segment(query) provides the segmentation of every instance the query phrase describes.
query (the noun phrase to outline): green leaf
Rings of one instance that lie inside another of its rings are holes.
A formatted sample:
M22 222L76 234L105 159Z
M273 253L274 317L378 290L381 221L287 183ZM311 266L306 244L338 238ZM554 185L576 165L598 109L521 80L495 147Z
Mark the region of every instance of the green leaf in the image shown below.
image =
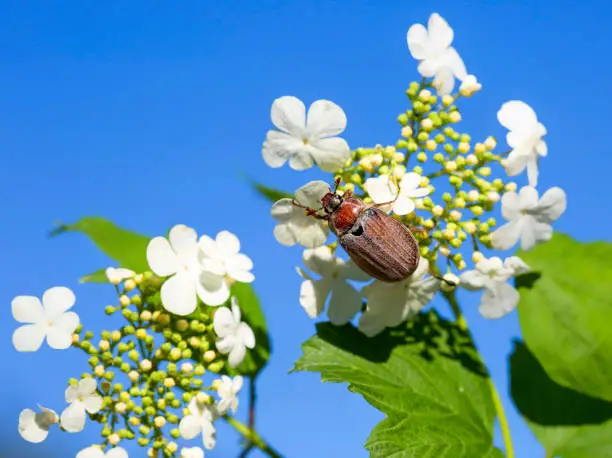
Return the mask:
M520 289L519 316L525 342L552 379L559 384L586 394L612 401L612 325L612 244L603 242L580 243L563 234L555 234L552 240L525 253L518 254L534 271L517 278L516 285Z
M106 270L107 269L103 268L82 277L79 280L80 283L110 283L106 275Z
M52 231L50 235L54 236L68 232L79 232L84 234L90 238L105 254L117 262L119 266L133 270L137 272L142 272L149 269L146 257L146 251L150 238L140 234L120 228L110 221L100 217L85 217L70 225L63 224ZM80 281L98 281L99 277L98 272L85 277Z
M272 202L275 202L283 198L293 198L293 195L289 193L269 187L259 183L253 180L249 180L254 189L261 195Z
M246 283L234 283L231 288L231 294L237 298L241 312L242 320L249 324L255 335L256 345L252 350L248 350L244 361L234 369L228 369L229 375L243 375L256 377L259 373L266 365L270 355L271 347L266 325L265 318L256 294L251 285Z
M555 383L546 373L543 367L525 345L515 341L515 347L510 359L510 391L515 404L537 437L547 450L547 456L556 456L564 458L595 458L612 457L612 403L583 394Z
M373 338L367 338L351 325L338 327L328 323L317 324L317 334L303 344L303 355L296 363L293 371L319 372L323 381L347 383L350 391L360 394L372 405L388 416L375 427L365 445L373 458L393 457L397 458L422 457L453 458L496 457L504 456L492 446L495 413L490 394L488 377L469 337L454 324L439 317L433 310L419 315L405 327L386 331Z

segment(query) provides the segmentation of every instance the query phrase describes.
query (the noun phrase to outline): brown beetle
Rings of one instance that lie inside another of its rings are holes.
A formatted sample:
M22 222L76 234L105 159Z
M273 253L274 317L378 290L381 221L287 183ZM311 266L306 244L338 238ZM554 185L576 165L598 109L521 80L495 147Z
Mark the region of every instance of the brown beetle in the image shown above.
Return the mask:
M340 182L339 177L335 183L335 189L326 194L321 200L321 208L316 210L301 205L293 200L294 205L305 209L307 215L328 221L330 230L337 235L340 244L346 251L355 264L368 274L377 279L386 282L398 282L404 280L414 273L418 265L420 257L419 245L409 228L377 208L392 203L388 202L378 204L368 205L348 191L343 195L337 194L337 188Z

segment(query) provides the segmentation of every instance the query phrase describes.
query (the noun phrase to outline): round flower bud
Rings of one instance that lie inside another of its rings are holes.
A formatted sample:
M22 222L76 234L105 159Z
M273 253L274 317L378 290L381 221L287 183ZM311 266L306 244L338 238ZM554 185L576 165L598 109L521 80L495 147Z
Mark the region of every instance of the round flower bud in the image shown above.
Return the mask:
M457 167L456 163L453 161L447 161L444 165L445 170L449 171L447 172L452 172L456 171Z
M475 165L479 162L477 156L474 155L474 154L470 154L466 156L466 161L468 165Z
M407 145L407 150L411 153L416 152L419 148L417 143L412 139L411 138Z
M474 222L468 221L463 225L463 229L468 233L471 234L475 233L477 228Z
M437 144L435 140L432 140L430 139L426 141L425 148L430 151L435 151L437 147ZM425 162L425 160L421 160L421 162ZM421 153L419 154L423 154L425 153Z
M453 112L449 114L449 121L452 123L456 123L460 122L462 118L461 115L458 111L453 111Z
M427 118L422 121L421 122L421 128L426 131L430 131L434 128L434 124L432 120L428 118Z
M470 148L470 147L469 143L464 142L460 142L457 148L457 151L462 154L469 152Z
M146 330L142 328L136 329L135 336L140 339L144 339L147 335Z
M158 416L154 418L154 423L157 428L161 428L165 426L166 423L166 419L162 416Z
M484 256L481 252L477 251L475 251L472 255L472 261L475 263L477 263L481 261L484 257Z
M443 163L445 159L443 154L439 153L437 153L433 156L433 160L438 163Z
M127 279L124 283L124 291L128 292L131 291L136 288L136 283L131 279Z
M490 191L487 193L487 197L490 202L495 203L499 201L500 200L500 196L498 192L494 191Z
M371 162L374 167L379 167L383 162L383 158L381 154L373 154L375 155L371 156Z
M408 121L408 117L406 113L401 113L398 117L397 119L399 123L403 126L405 126L406 125Z
M373 167L371 159L371 156L366 156L360 160L358 164L360 168L367 172L371 173L373 171Z
M174 454L178 449L178 445L174 442L169 442L166 447L169 453Z
M203 360L206 362L210 362L214 360L216 356L216 355L215 351L211 350L209 350L205 352L203 356Z
M441 290L445 292L450 292L454 290L459 284L460 282L459 278L455 275L451 273L448 273L443 276L443 280L440 285Z
M116 404L115 405L115 411L120 414L122 414L126 412L127 406L124 402L120 402Z
M516 183L512 182L508 182L505 186L505 190L508 192L515 192L517 188L517 187Z
M76 334L72 334L72 344L75 345L79 343L79 335L75 333Z
M129 297L125 295L121 295L119 300L120 304L122 307L126 307L130 305L131 301Z
M105 367L102 365L97 365L94 370L94 375L98 377L103 377L105 372Z
M487 149L492 150L496 147L497 144L495 139L491 136L490 136L485 140L484 144Z
M181 371L184 373L189 373L193 371L193 365L190 363L186 362L181 365Z
M405 155L402 153L398 153L400 152L396 153L395 152L394 158L393 158L395 162L400 163L405 161Z
M453 238L450 242L451 246L455 248L460 248L462 243L462 240L459 238Z
M130 371L128 375L129 379L133 382L136 382L138 379L140 375L137 371Z
M475 144L474 148L474 152L477 154L483 154L486 150L485 145L482 143L479 142Z
M471 209L472 213L476 216L481 216L483 213L483 208L479 206L473 206L475 207L471 207Z
M462 215L460 214L462 213L457 210L452 210L449 215L451 220L455 221L459 221L460 220Z
M98 345L100 350L103 351L108 351L110 347L110 343L106 340L101 340Z
M163 383L166 388L171 388L175 386L175 381L173 378L167 377L169 378L165 378Z
M419 92L419 99L424 102L427 103L432 95L432 94L429 90L425 89L424 89Z
M439 251L443 256L447 257L450 255L450 251L448 247L444 246L440 246Z
M114 446L115 446L119 443L120 439L119 435L115 433L116 434L111 434L108 438L109 443Z
M145 359L140 362L140 367L143 371L147 371L151 370L152 366L151 360Z
M454 98L450 95L447 94L442 97L442 101L443 105L447 107L453 104L454 100Z
M487 177L491 175L491 169L488 167L480 167L482 168L478 169L478 173L482 176Z
M439 217L440 216L444 213L444 210L442 206L436 205L437 206L433 207L432 212L434 215Z
M421 131L417 136L417 140L422 143L426 142L428 140L429 136L427 132Z
M471 190L467 195L467 200L471 202L477 202L480 196L479 192L475 190Z
M175 361L179 360L181 357L181 350L178 348L173 348L170 352L169 356L170 360Z

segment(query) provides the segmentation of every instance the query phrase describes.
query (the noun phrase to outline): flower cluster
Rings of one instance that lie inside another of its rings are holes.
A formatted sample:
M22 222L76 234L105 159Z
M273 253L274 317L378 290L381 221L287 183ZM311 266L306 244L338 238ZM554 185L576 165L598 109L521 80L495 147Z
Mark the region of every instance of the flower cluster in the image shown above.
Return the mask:
M106 306L107 315L122 314L125 323L117 329L102 331L96 342L92 331L84 331L77 314L70 310L75 303L75 294L67 287L54 287L47 290L40 299L30 296L17 296L12 303L13 318L24 325L14 331L13 344L18 351L31 352L39 349L45 339L50 347L56 349L79 348L88 355L90 370L70 381L65 393L66 406L60 414L41 406L39 411L24 409L19 418L19 432L25 440L35 443L43 441L54 425L71 434L84 429L88 419L102 425L101 442L78 452L77 458L127 458L128 454L120 444L128 440L136 440L141 447L148 448L147 457L163 457L203 458L205 450L215 447L215 420L236 412L238 405L237 395L243 384L242 376L229 377L246 357L246 350L255 347L255 336L249 325L241 320L240 304L229 288L234 281L249 282L254 280L251 260L240 252L240 241L228 231L220 232L214 240L206 236L198 238L194 229L179 224L170 230L168 238L158 237L151 240L147 250L147 258L151 271L140 273L121 268L107 268L106 275L118 293L118 304ZM190 440L199 437L201 446L179 448L176 439ZM209 383L205 383L206 374L213 376Z
M537 190L539 160L547 155L546 130L532 109L522 101L510 101L503 104L497 114L499 123L507 129L508 151L497 152L497 141L492 135L475 142L471 136L457 129L462 118L458 103L483 89L476 77L468 73L461 57L452 45L455 32L441 16L434 12L426 27L416 23L407 32L409 53L418 61L418 71L423 78L422 83L412 82L406 92L410 107L397 117L402 130L394 144L349 149L347 142L337 137L346 128L347 118L341 108L329 101L319 100L312 104L306 116L304 104L294 97L281 97L272 104L272 122L280 131L270 130L263 146L263 158L271 167L280 167L288 160L293 169L300 170L317 165L324 171L334 173L330 181L342 182L336 191L359 198L368 206L375 205L412 229L419 244L421 260L416 272L401 282L389 283L376 280L358 289L353 283L373 280L351 263L336 256L337 241L328 242L329 229L323 213L322 198L331 191L328 182L312 181L297 189L294 199L281 199L273 205L271 214L278 221L273 234L286 247L298 244L305 248L303 259L305 265L317 278L300 268L298 272L304 279L300 293L300 303L310 317L318 317L326 308L329 321L339 325L349 322L361 311L357 327L370 337L407 319L430 302L441 287L448 294L457 283L469 290L483 290L480 310L486 318L499 318L513 310L518 302L518 293L507 281L529 269L517 256L485 259L483 251L492 249L509 250L519 243L524 251L552 237L551 225L566 209L565 191L557 187L547 190L540 199ZM528 183L517 192L517 184L506 177L516 177L525 171ZM506 223L500 226L493 214L499 203ZM456 78L461 82L458 91L454 92ZM470 260L475 264L474 270L467 270Z

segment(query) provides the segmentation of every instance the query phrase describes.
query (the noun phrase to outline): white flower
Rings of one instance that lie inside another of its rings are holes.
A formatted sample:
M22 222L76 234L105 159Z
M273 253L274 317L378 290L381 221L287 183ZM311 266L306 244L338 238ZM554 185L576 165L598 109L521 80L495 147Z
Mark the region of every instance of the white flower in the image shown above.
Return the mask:
M470 74L466 76L462 83L460 87L460 92L464 97L469 97L482 88L482 85L477 80L476 76Z
M362 304L361 294L346 280L369 281L371 277L358 268L351 260L347 262L339 258L334 257L329 247L324 246L316 248L303 250L303 263L313 272L322 275L317 281L299 267L298 272L304 279L300 291L300 303L308 315L313 319L323 312L330 296L327 314L331 324L342 325L347 323L360 311Z
M215 311L213 319L213 324L215 332L219 338L216 341L216 346L220 353L225 354L230 354L228 360L230 367L235 367L242 362L246 354L246 348L252 349L255 345L255 338L252 328L246 323L241 321L241 313L239 308L237 299L232 296L231 303L231 311L226 306Z
M218 276L213 273L204 271L203 265L200 261L201 254L195 230L179 223L170 230L168 239L161 237L156 237L151 240L147 248L147 258L149 266L155 274L164 277L169 277L163 284L161 290L161 298L163 306L170 312L179 315L187 315L193 312L197 306L197 296L208 305L219 305L226 301L229 296L229 288L224 280L219 282Z
M91 446L80 451L76 456L76 458L128 458L128 454L126 450L121 447L116 447L109 450L105 453L97 446Z
M372 337L380 333L387 327L395 327L415 315L426 305L431 301L440 287L439 280L434 277L423 278L428 270L428 261L422 257L415 272L404 281L393 283L388 283L377 280L362 289L362 293L368 300L366 309L359 319L358 329L368 337Z
M223 375L220 380L221 383L217 386L217 391L221 399L220 400L217 405L217 409L220 414L224 414L230 409L234 414L238 408L239 400L237 396L243 385L243 376L235 376L233 379L225 375Z
M416 24L410 27L407 34L408 47L413 57L419 61L418 70L423 77L434 77L434 84L438 89L440 95L448 94L453 91L455 77L463 81L467 74L465 66L457 51L451 45L454 36L453 30L439 14L435 13L430 16L427 29L422 24Z
M328 233L328 227L325 221L306 215L304 209L294 206L291 199L283 198L274 204L271 211L272 216L279 222L274 229L274 235L278 242L286 246L291 246L297 243L308 248L312 248L323 245L327 239ZM312 181L298 189L295 193L295 199L299 204L316 210L321 208L321 200L325 194L330 192L330 186L325 181Z
M510 176L518 175L527 167L529 185L535 187L538 181L538 156L547 156L547 146L542 138L547 132L543 124L539 122L533 109L522 101L511 101L504 104L498 112L497 116L500 123L510 131L507 135L507 143L512 149L505 162L506 173Z
M106 276L109 281L113 284L118 285L122 281L126 279L130 278L136 275L134 271L124 268L120 268L108 267L105 271Z
M185 447L181 449L181 451L180 458L204 458L204 451L199 447Z
M58 423L59 419L55 411L39 406L42 411L37 413L30 409L25 409L20 413L18 429L21 436L27 441L33 443L39 443L45 440L48 435L49 430L52 425Z
M520 238L522 250L529 250L537 244L551 239L553 231L550 223L559 218L566 208L566 194L561 188L554 187L545 192L542 198L538 200L538 191L530 186L524 186L519 193L511 192L505 193L502 198L502 215L508 222L497 229L492 235L492 244L495 249L507 250L516 244Z
M364 185L366 190L372 199L374 203L392 202L398 196L392 204L381 207L381 210L388 212L391 208L397 215L405 215L411 213L415 208L415 204L414 199L420 199L426 196L431 192L430 189L420 187L422 176L416 173L412 172L404 175L399 184L399 197L396 184L390 180L388 175L384 175L374 178L368 178Z
M350 158L350 150L346 141L336 136L345 130L347 122L346 115L340 107L334 103L326 100L317 100L310 107L306 116L305 104L297 98L292 96L285 96L276 99L272 104L271 113L272 122L281 131L273 130L268 131L263 147L263 158L270 167L276 168L281 167L288 159L290 167L296 170L302 170L310 168L315 162L323 171L332 172L341 167Z
M39 349L45 337L50 347L56 349L66 349L72 345L72 334L80 323L77 313L67 311L76 303L74 293L67 287L53 287L45 291L42 297L42 303L37 297L29 296L16 296L12 302L12 313L15 320L21 323L28 323L15 330L12 338L14 347L21 352L31 352Z
M463 272L460 276L460 284L466 289L472 291L484 290L479 308L480 313L486 318L493 319L500 318L511 312L517 305L519 298L519 293L506 281L512 277L529 271L529 267L518 257L514 256L505 259L503 263L500 258L494 257L487 259L483 259L477 263L474 270Z
M220 416L214 407L204 402L198 401L198 396L193 396L188 407L190 414L182 418L179 424L179 429L181 436L185 439L189 440L194 438L202 433L203 445L208 450L213 449L216 443L214 421Z
M67 432L78 432L84 429L86 418L86 412L92 414L96 413L101 409L103 401L102 397L96 392L97 387L96 380L89 378L79 380L78 385L68 387L65 393L66 402L70 404L61 414L61 425Z
M240 253L240 241L234 234L228 231L222 231L217 234L215 240L205 235L201 236L198 243L201 250L201 261L205 270L214 274L223 282L227 285L224 277L228 277L239 282L250 283L254 281L254 275L250 272L253 268L253 264L251 260L247 255Z

